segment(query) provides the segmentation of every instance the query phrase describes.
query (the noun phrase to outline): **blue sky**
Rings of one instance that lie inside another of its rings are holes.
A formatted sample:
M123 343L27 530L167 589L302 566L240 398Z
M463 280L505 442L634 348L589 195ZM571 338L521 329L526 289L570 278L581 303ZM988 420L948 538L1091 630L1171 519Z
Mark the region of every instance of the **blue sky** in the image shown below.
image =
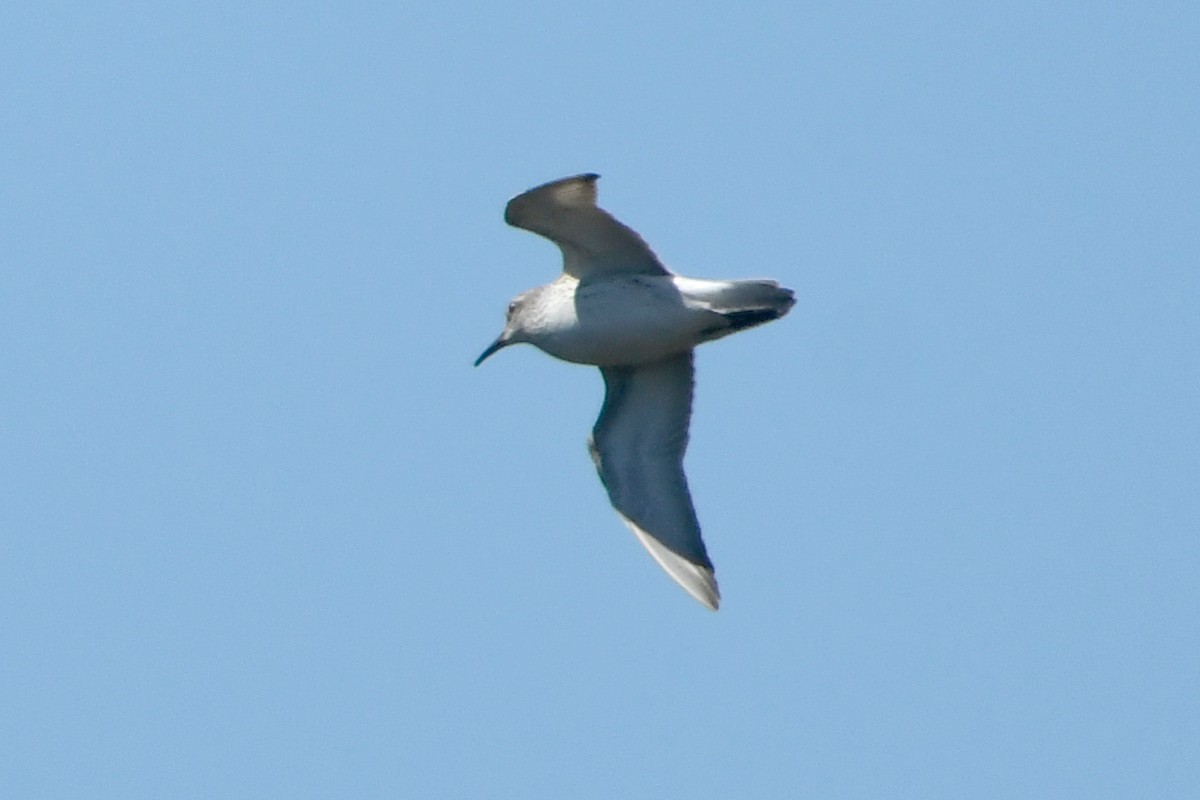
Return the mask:
M1190 797L1200 782L1200 189L1200 13L1194 3L652 4L65 4L0 11L0 531L0 748L0 795L17 798L640 797ZM501 222L504 201L538 182L584 171L601 172L601 203L641 232L676 271L701 277L772 277L797 290L798 306L783 321L701 348L688 473L725 602L709 614L662 575L610 509L583 447L603 395L599 373L514 347L473 370L470 362L499 331L508 299L558 273L555 248Z

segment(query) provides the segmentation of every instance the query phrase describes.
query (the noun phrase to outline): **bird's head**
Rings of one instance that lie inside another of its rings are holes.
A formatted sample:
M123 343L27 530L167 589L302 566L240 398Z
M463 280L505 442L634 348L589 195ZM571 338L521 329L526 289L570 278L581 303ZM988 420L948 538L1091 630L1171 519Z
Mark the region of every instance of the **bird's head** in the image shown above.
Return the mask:
M505 325L501 334L483 352L475 361L473 365L478 366L491 355L509 345L528 341L524 323L526 301L531 293L527 292L519 295L510 302L508 306Z

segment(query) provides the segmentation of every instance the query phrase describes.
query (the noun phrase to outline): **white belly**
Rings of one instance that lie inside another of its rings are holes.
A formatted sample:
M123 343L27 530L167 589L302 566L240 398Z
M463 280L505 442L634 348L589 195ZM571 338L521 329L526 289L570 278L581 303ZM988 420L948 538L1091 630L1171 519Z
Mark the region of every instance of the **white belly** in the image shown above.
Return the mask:
M530 338L531 342L552 356L572 362L602 366L611 366L652 362L689 350L708 338L707 332L723 325L721 315L688 303L668 277L634 275L575 284L569 300L564 296Z

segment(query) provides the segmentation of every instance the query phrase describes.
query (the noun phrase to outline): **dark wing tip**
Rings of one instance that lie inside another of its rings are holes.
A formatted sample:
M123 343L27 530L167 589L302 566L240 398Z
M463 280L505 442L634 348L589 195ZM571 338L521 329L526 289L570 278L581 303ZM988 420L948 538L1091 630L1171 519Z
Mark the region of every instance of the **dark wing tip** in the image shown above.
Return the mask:
M505 208L504 219L507 224L527 229L538 216L554 206L594 206L596 197L595 183L600 177L598 173L589 172L550 181L534 187L510 199Z

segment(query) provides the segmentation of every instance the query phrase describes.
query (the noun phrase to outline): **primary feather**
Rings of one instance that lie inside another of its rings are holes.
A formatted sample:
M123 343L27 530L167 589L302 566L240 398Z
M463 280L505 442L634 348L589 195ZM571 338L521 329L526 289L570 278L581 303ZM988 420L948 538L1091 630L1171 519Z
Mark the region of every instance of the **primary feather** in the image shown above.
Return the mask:
M600 274L634 273L660 275L670 274L643 239L634 231L597 206L597 174L589 173L547 183L527 191L509 201L504 212L507 224L544 236L558 245L563 253L563 271L580 280Z

